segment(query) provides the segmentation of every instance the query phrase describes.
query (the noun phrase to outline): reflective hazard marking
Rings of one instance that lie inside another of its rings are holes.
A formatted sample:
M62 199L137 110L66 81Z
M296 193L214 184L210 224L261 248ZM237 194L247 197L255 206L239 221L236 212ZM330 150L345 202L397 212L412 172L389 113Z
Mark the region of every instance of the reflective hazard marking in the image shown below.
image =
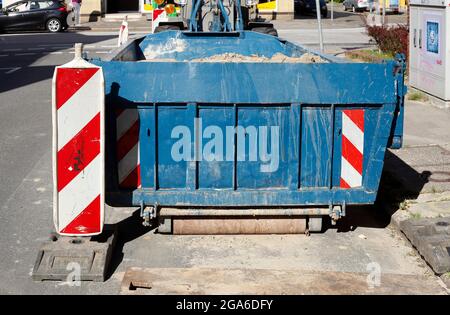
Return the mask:
M117 132L116 141L116 152L118 164L118 171L119 187L124 188L133 189L141 187L140 166L139 139L139 123L140 123L137 109L121 109L116 112L116 126Z
M364 110L360 109L356 109L352 110L342 110L342 147L341 170L340 186L343 188L353 188L362 186L363 165L364 143Z
M67 64L56 68L53 79L53 172L54 190L54 221L57 232L62 235L96 235L102 232L104 216L104 81L102 69L81 59L77 59Z
M152 13L152 32L154 32L156 28L159 24L161 20L166 19L165 9L154 9Z

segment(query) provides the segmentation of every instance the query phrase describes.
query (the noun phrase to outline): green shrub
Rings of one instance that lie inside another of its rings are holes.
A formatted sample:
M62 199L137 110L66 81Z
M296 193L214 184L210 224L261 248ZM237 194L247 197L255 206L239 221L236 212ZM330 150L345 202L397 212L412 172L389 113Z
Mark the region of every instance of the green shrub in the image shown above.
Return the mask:
M366 26L367 30L369 36L373 38L379 48L382 52L394 55L397 53L403 53L406 57L408 54L409 32L408 26L403 25L390 26L392 27L384 26Z
M406 95L408 100L419 101L426 101L427 99L427 98L423 93L416 91L412 91Z

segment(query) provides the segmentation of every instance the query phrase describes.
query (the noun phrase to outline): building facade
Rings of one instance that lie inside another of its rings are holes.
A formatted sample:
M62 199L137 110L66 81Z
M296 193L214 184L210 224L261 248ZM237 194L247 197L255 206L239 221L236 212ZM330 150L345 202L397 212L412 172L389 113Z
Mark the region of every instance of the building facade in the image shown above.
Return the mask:
M127 12L144 13L150 13L152 9L151 4L151 0L82 0L81 13L81 18L82 22L91 21L95 21L100 17L106 14ZM258 5L260 13L263 17L270 19L292 19L294 16L294 0L260 0ZM19 0L3 0L3 7L4 7ZM72 0L64 0L68 3Z
M83 21L90 20L92 21L96 17L111 13L131 12L150 13L152 9L151 4L151 0L83 0L81 11L82 19ZM294 0L260 0L259 9L262 16L271 19L292 19L294 16Z
M269 0L260 0L258 5L259 11L261 16L270 20L278 19L287 20L294 18L294 0L275 0L277 1Z

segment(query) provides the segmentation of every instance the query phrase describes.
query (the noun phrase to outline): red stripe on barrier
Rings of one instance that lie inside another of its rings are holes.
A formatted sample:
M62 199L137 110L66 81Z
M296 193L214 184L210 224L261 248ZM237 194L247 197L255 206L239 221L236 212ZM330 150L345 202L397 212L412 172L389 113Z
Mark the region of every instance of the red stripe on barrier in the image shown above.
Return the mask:
M343 134L342 136L342 157L344 158L357 170L359 174L362 174L363 166L363 154L346 138Z
M140 186L141 184L140 169L140 165L137 165L137 167L121 182L119 186L122 188L136 188Z
M351 188L349 184L343 179L341 177L340 182L340 187L343 188L347 188L345 189Z
M349 110L343 110L344 113L358 126L360 130L364 132L364 110L362 109L353 109Z
M63 105L99 70L99 68L60 68L57 70L56 91L56 108L59 109Z
M78 216L63 229L62 229L61 233L74 234L89 234L93 233L100 232L101 228L100 227L100 214L101 204L100 195L98 195Z
M154 22L158 17L158 16L162 14L165 11L162 9L154 9L153 11L153 15L152 17Z
M123 135L117 142L117 159L118 161L122 160L129 151L138 143L139 137L139 120L137 120Z
M59 192L79 174L100 153L100 113L98 113L80 132L58 151L57 156L57 190Z

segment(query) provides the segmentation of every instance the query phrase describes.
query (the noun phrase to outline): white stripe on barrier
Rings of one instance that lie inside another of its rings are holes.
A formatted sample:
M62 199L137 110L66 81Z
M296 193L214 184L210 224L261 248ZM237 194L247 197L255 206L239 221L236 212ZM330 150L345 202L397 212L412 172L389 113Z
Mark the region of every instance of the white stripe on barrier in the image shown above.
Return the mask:
M358 187L362 185L362 175L356 170L354 168L345 158L341 158L341 178L344 179L347 184L351 187Z
M118 171L119 183L120 183L139 165L140 165L139 142L123 157L123 159L119 161L118 166Z
M117 130L117 140L121 138L133 125L138 119L138 111L135 109L125 109L117 118L116 126Z
M88 122L92 120L99 112L98 107L94 105L102 102L101 98L102 94L98 92L98 83L102 75L101 71L99 71L83 85L66 103L59 108L57 112L58 126L62 126L58 130L58 152L66 144L86 126Z
M344 113L342 115L342 134L362 153L363 153L364 145L364 134L358 126Z
M58 193L58 197L59 207L64 210L58 212L59 220L59 226L62 230L70 223L100 194L99 187L101 187L102 177L102 156L98 155L95 159L66 186L63 190Z

